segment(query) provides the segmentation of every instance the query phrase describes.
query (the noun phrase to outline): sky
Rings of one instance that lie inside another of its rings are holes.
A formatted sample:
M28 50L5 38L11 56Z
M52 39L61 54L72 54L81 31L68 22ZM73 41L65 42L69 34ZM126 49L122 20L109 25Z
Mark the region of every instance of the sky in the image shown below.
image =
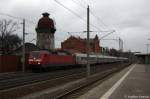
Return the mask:
M26 20L26 33L31 33L27 35L26 36L26 42L30 42L35 43L36 41L36 33L35 28L39 19L42 17L41 13L46 12L50 13L50 17L54 19L56 24L55 23L56 27L57 30L55 34L55 47L61 47L61 42L68 38L71 35L78 37L84 38L86 37L86 33L73 33L75 32L79 32L86 31L87 26L86 22L87 16L87 5L89 5L90 9L90 30L93 31L97 31L95 32L91 32L90 35L91 38L95 38L96 33L100 38L109 33L113 30L115 30L115 32L100 40L100 45L103 47L113 48L118 49L118 44L119 46L118 39L119 37L123 40L124 44L123 42L124 51L141 52L145 53L146 51L146 44L150 43L150 29L150 0L0 0L0 20L5 19L11 19L19 23L20 25L20 29L15 33L18 34L21 38L22 36L22 20L11 17L4 15L6 14L17 17L25 18ZM65 6L66 8L62 7L58 2L59 2ZM115 40L110 40L112 39L117 39ZM69 11L71 10L72 12Z

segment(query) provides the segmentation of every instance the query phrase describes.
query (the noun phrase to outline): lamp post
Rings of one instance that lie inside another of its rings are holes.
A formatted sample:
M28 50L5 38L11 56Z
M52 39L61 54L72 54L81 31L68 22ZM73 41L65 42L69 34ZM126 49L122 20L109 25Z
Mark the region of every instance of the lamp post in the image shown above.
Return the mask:
M145 58L146 58L145 61L146 64L148 64L148 60L149 52L149 46L150 44L146 44L146 52L147 54Z

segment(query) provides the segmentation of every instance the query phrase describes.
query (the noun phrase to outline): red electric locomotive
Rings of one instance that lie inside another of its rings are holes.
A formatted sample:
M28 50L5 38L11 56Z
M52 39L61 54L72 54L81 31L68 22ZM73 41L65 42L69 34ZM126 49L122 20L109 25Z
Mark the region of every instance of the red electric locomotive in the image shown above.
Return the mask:
M29 65L32 66L32 69L37 69L35 68L43 69L49 67L66 66L75 65L75 56L74 56L69 53L61 51L53 52L42 50L44 51L32 51L30 54L29 58L28 62L29 60Z
M42 69L46 70L45 69L45 68L50 67L54 67L57 68L55 67L69 66L67 67L71 66L75 66L79 65L80 66L85 66L83 65L87 64L87 54L79 53L74 53L74 55L71 54L65 51L58 51L52 52L44 50L42 51L33 51L30 53L29 60L28 59L29 63L29 65L33 68L31 69L35 69L37 68L41 70ZM90 64L108 63L121 62L127 62L128 60L128 58L120 57L104 56L105 55L95 54L90 54L89 60L88 60Z

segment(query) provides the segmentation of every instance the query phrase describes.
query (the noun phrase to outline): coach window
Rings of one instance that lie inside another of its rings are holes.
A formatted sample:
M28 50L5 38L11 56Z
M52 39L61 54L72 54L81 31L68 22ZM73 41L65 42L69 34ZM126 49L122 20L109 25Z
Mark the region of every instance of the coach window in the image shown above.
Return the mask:
M66 53L62 52L58 52L58 55L68 55Z

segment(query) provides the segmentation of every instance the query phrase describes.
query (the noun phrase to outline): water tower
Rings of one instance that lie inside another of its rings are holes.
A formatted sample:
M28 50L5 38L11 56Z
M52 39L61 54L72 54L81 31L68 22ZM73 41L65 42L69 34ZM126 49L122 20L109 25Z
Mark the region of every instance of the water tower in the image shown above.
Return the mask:
M49 17L49 13L43 13L42 15L44 16L40 19L39 20L36 28L37 36L37 46L41 49L55 50L54 49L54 34L56 30L54 25L54 21L50 18Z

